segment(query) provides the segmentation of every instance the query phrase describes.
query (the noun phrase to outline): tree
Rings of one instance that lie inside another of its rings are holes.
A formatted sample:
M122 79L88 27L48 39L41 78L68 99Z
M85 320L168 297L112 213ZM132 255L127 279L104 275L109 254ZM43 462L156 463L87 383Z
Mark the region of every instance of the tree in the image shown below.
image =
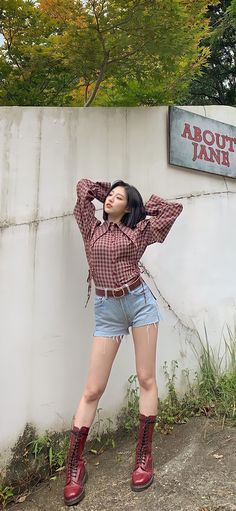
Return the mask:
M185 94L190 82L208 58L208 48L201 45L201 39L208 35L208 22L206 12L209 4L216 4L218 0L164 0L90 0L85 2L74 0L42 0L37 3L32 0L0 0L3 14L1 18L0 29L5 41L0 51L0 104L37 105L89 105L158 104L177 102Z
M78 77L68 65L57 42L58 34L58 28L55 22L41 12L32 0L0 0L1 15L0 20L0 32L3 36L5 42L0 51L0 104L5 105L32 105L63 104L65 92L77 84Z
M194 79L183 101L193 105L206 104L216 104L236 106L236 10L236 0L223 0L218 5L209 7L209 15L211 30L210 35L204 39L203 44L210 49L210 55L206 63L202 67L200 76Z

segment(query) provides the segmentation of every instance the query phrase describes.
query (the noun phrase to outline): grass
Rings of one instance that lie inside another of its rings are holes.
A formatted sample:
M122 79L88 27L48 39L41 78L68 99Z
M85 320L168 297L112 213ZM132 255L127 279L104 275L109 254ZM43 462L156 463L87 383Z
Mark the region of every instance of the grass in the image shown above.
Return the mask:
M35 429L30 425L26 425L24 433L19 439L13 450L13 458L11 463L7 470L7 476L5 481L0 482L0 502L4 509L9 502L23 502L31 489L40 482L47 479L53 479L64 469L68 446L68 435L63 434L46 432L45 435L39 436L35 435Z
M98 408L96 414L96 419L92 426L91 431L92 435L92 439L90 443L91 445L89 452L94 453L92 454L98 455L102 453L105 449L110 448L114 448L115 446L114 432L113 421L109 418L102 419L100 413L103 408Z
M7 486L0 486L0 502L3 506L4 509L6 505L6 504L11 501L13 500L14 496L14 491L13 487Z
M178 370L178 361L172 361L170 367L165 363L163 369L166 380L167 392L166 398L159 403L156 427L163 434L171 433L174 424L186 423L190 417L204 415L208 417L216 417L221 420L223 425L227 422L236 427L236 328L232 331L228 328L223 340L216 353L212 350L205 327L205 340L199 339L200 350L193 346L198 362L198 368L192 380L187 369L183 371L186 383L186 391L183 396L179 396L176 390L176 381ZM0 485L0 503L5 507L10 501L19 502L23 501L22 491L27 493L30 487L47 478L55 479L65 466L68 446L68 434L47 433L42 436L37 436L34 431L29 429L27 436L19 443L16 461L22 458L23 468L23 475L22 480L7 480ZM131 432L136 430L139 420L139 389L136 375L131 375L128 380L128 386L126 396L126 402L117 419L117 423L119 431ZM115 448L115 440L113 424L110 418L101 419L101 408L98 408L96 419L92 427L93 438L89 445L89 451L95 455L101 454L106 448Z
M37 437L27 445L30 447L30 453L34 455L35 459L36 460L42 457L47 461L50 474L51 476L55 471L58 472L64 469L65 465L66 455L68 447L68 438L63 436L56 439L54 435L46 434L47 435Z
M69 440L69 433L64 433L46 432L45 435L36 435L33 427L27 424L24 434L19 440L19 444L15 448L16 452L12 459L13 470L8 470L9 474L6 481L0 482L0 503L4 508L11 502L19 503L24 501L32 488L40 482L47 479L55 480L60 472L64 470L66 462ZM109 418L101 419L101 408L98 408L95 421L92 427L92 439L87 445L90 452L95 455L101 454L107 448L115 447L113 421Z
M217 354L210 346L206 328L205 329L205 341L199 340L201 349L200 356L195 350L198 360L200 370L196 373L195 382L193 386L194 393L199 403L199 408L208 415L222 418L223 421L228 420L231 424L236 425L236 328L233 332L227 327L228 335L223 337L223 348L220 343Z
M227 421L232 425L236 427L236 328L232 331L227 327L227 336L223 336L223 345L219 346L217 353L214 352L210 345L206 329L205 327L205 337L204 341L199 338L199 343L200 349L198 350L193 346L198 362L198 369L192 382L190 378L190 374L187 369L183 371L186 383L186 391L184 396L179 396L176 391L175 381L177 377L178 367L177 361L172 361L169 370L165 361L163 369L166 378L167 396L164 400L159 401L156 429L165 434L169 433L173 428L174 424L180 424L186 422L190 417L204 415L210 417L216 417L221 420L223 424ZM139 392L136 375L129 378L129 385L126 398L126 404L119 416L119 427L127 431L131 431L138 423L139 407Z

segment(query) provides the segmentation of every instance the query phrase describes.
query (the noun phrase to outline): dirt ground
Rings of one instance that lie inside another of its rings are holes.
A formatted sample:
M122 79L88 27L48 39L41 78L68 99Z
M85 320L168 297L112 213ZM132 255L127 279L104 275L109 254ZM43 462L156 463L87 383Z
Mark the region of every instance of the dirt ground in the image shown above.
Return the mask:
M236 428L226 427L222 428L219 422L201 417L190 420L187 424L175 426L172 434L165 436L155 432L154 439L155 479L153 485L143 492L135 493L130 489L129 482L134 458L135 440L132 436L117 440L115 449L110 449L98 456L87 453L86 455L89 478L86 484L86 496L77 506L66 507L63 503L63 494L64 474L60 475L57 480L42 484L26 499L24 503L11 505L8 509L12 511L64 511L70 509L80 509L80 511L105 511L128 510L142 511L146 509L153 511L236 511Z

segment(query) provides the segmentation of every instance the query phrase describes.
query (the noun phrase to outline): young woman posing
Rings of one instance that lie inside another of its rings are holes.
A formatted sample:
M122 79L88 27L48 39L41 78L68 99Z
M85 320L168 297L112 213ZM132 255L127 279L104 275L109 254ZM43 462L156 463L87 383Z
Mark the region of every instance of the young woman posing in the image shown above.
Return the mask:
M180 203L169 202L153 194L145 205L140 194L136 188L122 181L117 181L113 184L82 179L77 183L77 200L74 210L74 214L82 235L89 266L89 296L91 289L91 278L95 284L95 328L87 380L75 417L73 428L70 435L70 443L67 460L66 483L64 490L64 500L67 505L76 505L84 496L84 484L87 478L84 460L82 454L89 430L95 416L98 403L106 387L114 359L124 335L128 334L131 326L134 345L136 370L140 388L139 411L140 424L135 463L131 479L131 490L138 491L146 489L153 482L152 438L157 412L156 351L158 324L160 317L155 298L147 285L141 278L138 263L147 246L156 242L163 242L183 207ZM97 199L103 203L103 224L96 218L93 199Z

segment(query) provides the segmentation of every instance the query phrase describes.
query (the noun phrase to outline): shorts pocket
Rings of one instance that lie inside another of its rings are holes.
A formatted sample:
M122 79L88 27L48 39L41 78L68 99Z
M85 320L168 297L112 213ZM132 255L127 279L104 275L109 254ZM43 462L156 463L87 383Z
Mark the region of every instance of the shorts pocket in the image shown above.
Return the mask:
M140 284L142 285L139 285L138 287L133 290L129 291L130 294L136 296L140 296L146 292L148 288L144 285Z
M98 306L103 304L107 298L106 296L101 296L95 295L94 302L95 306Z
M141 285L136 288L132 291L129 293L131 294L138 297L144 295L144 294L147 296L145 297L153 300L154 298L155 302L157 299L147 284L145 283L143 286Z

